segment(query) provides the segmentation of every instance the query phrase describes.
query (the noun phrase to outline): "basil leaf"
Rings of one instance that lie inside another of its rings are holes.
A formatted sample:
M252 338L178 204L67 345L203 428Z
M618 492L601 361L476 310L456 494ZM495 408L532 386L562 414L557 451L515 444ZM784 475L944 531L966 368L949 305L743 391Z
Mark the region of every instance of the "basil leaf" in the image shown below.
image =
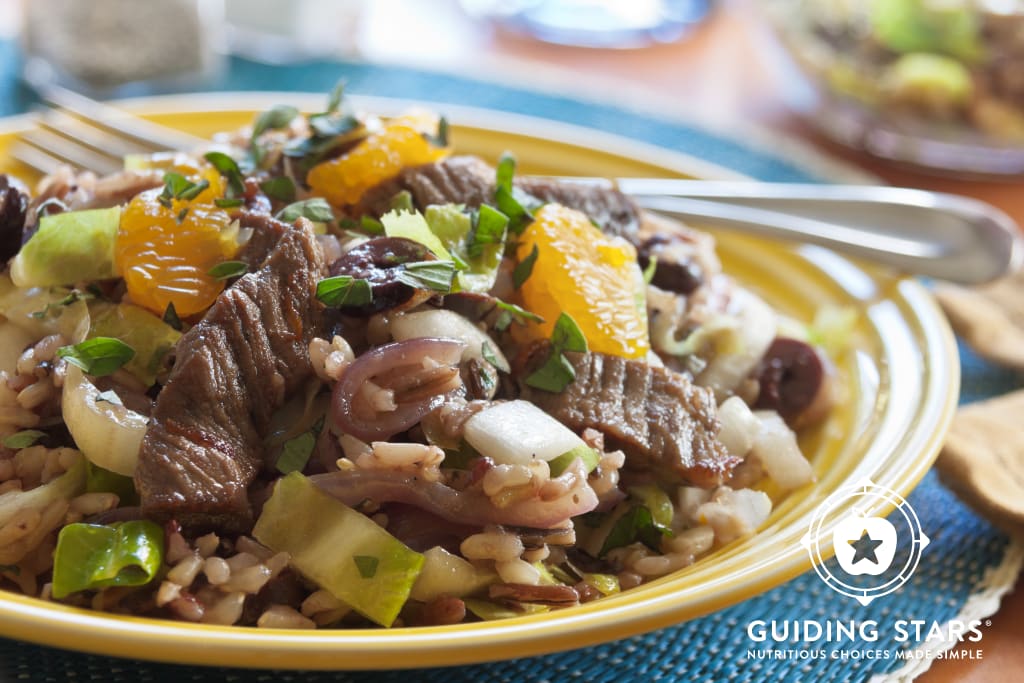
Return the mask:
M379 563L379 558L373 556L357 555L352 557L359 571L361 578L368 579L375 577Z
M535 243L529 255L523 260L516 265L513 271L513 283L515 289L519 289L531 275L535 264L539 254L539 250L537 244Z
M213 203L218 207L226 209L231 208L236 208L244 205L244 200L240 198L216 198Z
M435 291L446 294L451 292L453 279L456 272L454 261L421 261L404 264L401 270L396 274L396 280L415 288Z
M347 275L340 275L320 280L317 284L315 297L326 305L337 307L364 305L372 302L372 290L368 281L351 277Z
M573 318L567 314L562 312L556 322L551 339L553 347L558 351L568 351L584 353L588 351L586 339Z
M470 258L478 258L483 254L485 246L504 243L506 228L509 221L508 217L492 207L483 203L475 215L474 224L467 249Z
M226 261L213 266L206 274L219 281L225 280L245 275L248 271L248 264L243 261Z
M439 121L436 135L423 134L423 137L434 146L439 147L449 147L449 125L447 119L442 116Z
M299 115L299 111L295 107L287 105L275 105L275 106L259 115L254 124L252 134L253 141L268 130L285 128L288 125Z
M325 223L333 221L334 217L333 211L325 199L318 197L290 204L282 209L275 217L279 220L290 223L295 221L300 217L304 217L314 222Z
M326 112L329 113L334 113L340 109L343 99L345 84L344 79L340 79L335 85L329 95Z
M315 447L318 438L323 427L324 420L321 418L310 430L284 442L282 452L276 463L276 469L284 475L294 471L303 471Z
M37 430L23 430L5 437L2 441L3 446L10 449L22 449L31 446L41 438L47 435L44 432Z
M184 328L181 320L177 313L173 302L169 302L162 318L162 320L176 331L180 331Z
M217 151L213 151L204 155L204 159L211 163L228 182L228 186L231 196L236 196L244 194L244 180L243 175L236 161L230 156L225 153Z
M96 337L72 346L61 347L57 352L57 356L66 360L82 369L85 373L97 376L103 376L111 374L135 357L135 350L131 347L118 339L109 337Z
M286 176L281 176L262 182L259 186L268 197L283 202L294 202L296 195L296 187L293 180Z
M559 393L574 380L576 376L574 368L562 353L552 350L545 363L526 378L526 384L535 388L554 393Z
M645 284L650 284L652 281L656 271L657 263L657 256L652 256L647 266L643 271L643 280Z

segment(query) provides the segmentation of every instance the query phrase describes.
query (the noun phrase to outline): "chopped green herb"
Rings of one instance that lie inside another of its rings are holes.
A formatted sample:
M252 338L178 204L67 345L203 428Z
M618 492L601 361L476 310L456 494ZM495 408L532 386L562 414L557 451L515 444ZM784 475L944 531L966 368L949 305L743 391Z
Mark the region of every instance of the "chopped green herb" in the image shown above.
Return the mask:
M517 305L508 303L500 300L496 300L496 305L500 310L499 314L494 326L497 331L504 331L514 321L521 325L525 325L527 321L543 323L544 318L526 310Z
M2 442L3 446L10 449L20 449L29 447L47 434L38 430L22 430L4 438Z
M180 331L184 328L181 320L176 311L173 301L168 303L167 307L162 318L163 322L164 322L175 330Z
M282 209L276 216L277 219L288 223L293 222L300 217L304 217L314 222L327 223L334 220L334 215L332 209L325 199L318 197L290 204Z
M643 271L643 279L646 284L650 284L652 281L656 271L657 263L657 256L652 256L647 266Z
M107 402L119 406L123 406L123 402L117 393L111 389L98 393L96 401L99 402Z
M497 369L508 371L508 366L500 361L495 354L489 342L485 341L481 346L481 356L485 361Z
M379 558L373 556L359 555L355 555L353 559L357 567L361 577L365 579L369 579L375 577L379 563Z
M473 228L471 233L467 250L470 258L478 258L483 255L485 246L504 243L506 230L509 220L504 214L488 205L480 205L479 211L474 215Z
M214 200L214 204L219 208L229 209L232 208L236 208L244 205L244 200L240 198L218 198Z
M198 183L194 183L181 174L174 172L167 172L164 176L164 188L157 200L166 208L170 208L172 199L189 200L193 199L210 186L209 180L204 179ZM184 218L179 216L179 222Z
M372 291L368 281L345 275L340 275L318 281L316 292L316 296L320 301L329 306L339 307L363 305L372 302Z
M282 452L276 463L276 469L284 475L294 471L303 471L315 447L318 438L323 428L324 420L322 416L311 429L291 439L284 442Z
M538 246L535 242L529 255L515 266L513 273L513 282L515 289L519 289L531 275L535 264L539 254Z
M30 317L39 320L44 319L48 316L57 312L57 310L73 304L79 301L86 301L97 297L95 294L89 291L83 292L78 290L74 290L61 299L47 304L43 309L30 313Z
M329 95L327 106L326 113L333 113L340 110L343 99L345 85L345 81L341 78L335 85Z
M375 235L383 235L385 231L384 225L378 220L368 215L363 215L358 226L365 232Z
M111 374L131 360L135 355L134 349L118 339L109 337L96 337L72 346L61 347L57 352L57 356L64 359L80 368L88 374L96 376L103 376Z
M447 147L449 144L449 125L447 119L442 116L439 121L437 133L436 135L424 134L424 138L433 145L437 147Z
M189 212L189 208L185 207L176 215L176 220L179 224L183 223Z
M245 275L248 271L248 264L243 261L232 260L219 263L211 268L207 273L211 277L219 281L225 280Z
M404 264L402 268L396 275L397 280L415 288L430 290L446 294L451 292L453 279L457 270L453 261L418 261Z
M494 200L498 209L509 218L508 230L514 234L521 234L527 225L533 220L533 216L523 203L525 199L512 184L516 163L514 157L507 152L500 157L496 173L496 186Z
M260 114L253 125L252 138L254 140L268 130L285 128L299 115L299 111L295 107L287 105L276 105Z
M268 197L275 200L289 203L294 202L296 195L296 187L294 181L289 177L285 176L281 176L262 182L259 186Z
M212 151L204 155L204 158L213 165L228 182L229 197L235 197L244 194L244 178L237 162L230 156L222 152L216 151Z
M556 321L551 340L553 347L560 352L567 351L584 353L588 351L586 339L574 319L570 316L563 312Z
M496 170L496 188L502 188L509 192L512 192L512 183L515 171L516 163L515 158L510 152L506 151L500 156Z

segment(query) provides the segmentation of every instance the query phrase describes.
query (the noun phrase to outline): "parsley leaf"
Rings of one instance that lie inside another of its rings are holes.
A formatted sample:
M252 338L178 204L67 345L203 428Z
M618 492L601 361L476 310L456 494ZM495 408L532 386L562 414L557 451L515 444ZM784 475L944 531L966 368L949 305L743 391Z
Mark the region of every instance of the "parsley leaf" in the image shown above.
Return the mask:
M279 220L290 223L295 221L300 217L304 217L314 222L325 223L333 221L334 217L333 211L325 199L318 197L290 204L282 209L275 217Z
M404 264L396 275L395 279L414 288L434 291L446 294L451 292L453 279L456 272L454 261L434 261L413 262Z
M362 578L367 579L373 578L376 574L380 559L374 556L358 555L354 555L353 559Z
M57 356L78 367L88 374L96 376L105 376L113 373L135 357L135 350L117 338L103 337L96 337L72 346L66 346L58 349Z
M7 448L12 449L19 449L26 448L34 444L41 438L47 435L43 432L38 430L22 430L8 436L2 440L2 445Z
M347 275L339 275L321 280L317 283L316 296L320 301L329 306L339 307L365 305L372 301L372 290L367 280L354 278Z
M531 275L539 253L538 245L535 243L529 255L515 266L513 273L513 284L515 289L519 289Z
M218 281L226 280L244 275L248 272L248 264L243 261L232 260L219 263L211 268L206 274Z

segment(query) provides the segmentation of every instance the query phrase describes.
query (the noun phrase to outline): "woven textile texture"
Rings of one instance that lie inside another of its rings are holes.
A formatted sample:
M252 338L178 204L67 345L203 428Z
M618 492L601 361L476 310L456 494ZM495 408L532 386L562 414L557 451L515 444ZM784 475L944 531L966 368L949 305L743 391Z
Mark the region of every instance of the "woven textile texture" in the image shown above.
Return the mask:
M896 643L887 632L870 644L858 643L852 656L841 656L844 645L808 646L804 657L766 660L758 655L769 645L752 642L746 630L751 620L856 619L889 623L893 618L942 622L957 617L985 574L1002 562L1009 546L1007 538L959 502L931 472L909 498L932 542L912 580L896 593L862 607L826 587L813 572L737 606L685 624L617 642L552 655L458 668L371 672L277 672L173 666L100 657L0 639L0 681L102 681L106 683L264 681L315 683L330 681L434 681L448 683L491 681L586 681L594 683L628 681L763 681L767 680L858 681L899 670L904 664L895 653L907 644ZM727 137L694 126L625 109L464 78L400 68L355 64L313 63L299 67L272 67L236 59L217 89L327 91L340 76L347 79L350 92L478 106L555 119L612 132L697 156L767 181L821 181L820 173L736 137ZM963 402L974 401L1024 385L1024 379L983 362L963 348ZM31 95L15 84L16 58L11 44L0 45L0 114L19 113L31 103Z

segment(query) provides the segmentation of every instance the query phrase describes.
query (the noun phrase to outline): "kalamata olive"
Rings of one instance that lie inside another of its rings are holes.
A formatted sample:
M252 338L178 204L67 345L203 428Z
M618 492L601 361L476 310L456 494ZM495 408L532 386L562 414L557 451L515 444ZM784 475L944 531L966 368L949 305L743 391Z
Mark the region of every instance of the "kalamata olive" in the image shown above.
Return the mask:
M401 264L434 259L433 255L423 244L404 238L379 237L367 241L351 249L330 266L331 276L346 275L369 282L373 298L369 304L345 307L344 313L356 316L369 316L409 302L416 293L416 289L396 279Z
M652 258L656 258L657 262L651 284L664 290L686 295L690 294L703 284L704 274L694 257L694 246L681 237L659 233L643 242L638 249L638 260L641 268L647 268Z
M357 357L344 372L333 391L331 406L332 419L338 430L364 440L382 440L409 429L448 398L464 390L458 363L467 344L458 340L422 337L380 346Z
M762 361L759 376L760 391L754 407L758 409L773 409L791 426L795 428L815 422L826 414L832 403L831 381L831 366L815 348L800 340L778 337L770 345Z
M0 174L0 262L5 262L16 254L20 248L22 241L22 232L25 222L29 200L22 184L15 179L5 174Z

